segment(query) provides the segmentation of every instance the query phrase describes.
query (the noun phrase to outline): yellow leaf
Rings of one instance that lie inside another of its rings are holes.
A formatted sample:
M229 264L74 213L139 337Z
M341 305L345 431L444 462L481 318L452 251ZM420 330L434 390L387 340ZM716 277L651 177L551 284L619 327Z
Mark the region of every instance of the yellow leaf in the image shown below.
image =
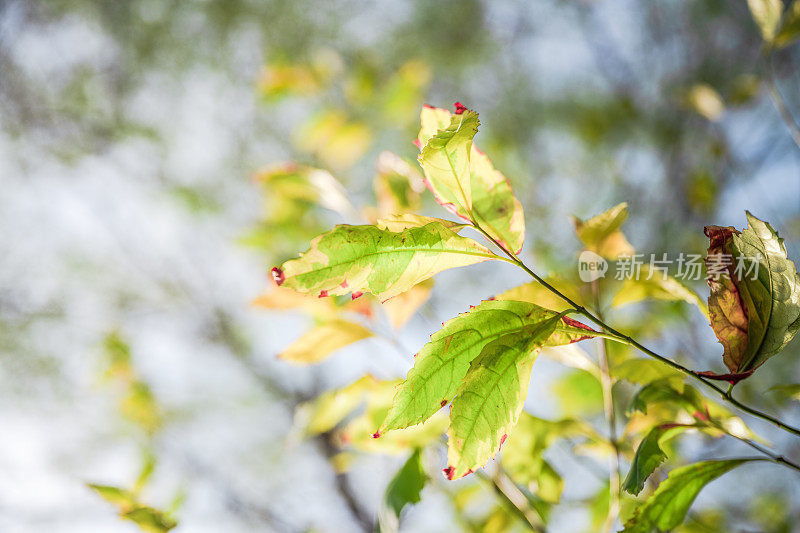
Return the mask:
M297 364L311 364L320 362L333 352L356 341L373 336L369 330L356 323L340 319L335 319L312 328L277 356L280 358Z
M718 92L713 88L706 84L696 84L690 88L687 94L687 103L691 109L709 120L714 121L718 120L725 110L724 102Z
M416 285L407 291L384 302L383 306L394 328L399 329L404 325L429 298L434 282L432 278Z
M321 395L311 402L300 407L300 411L307 413L305 424L305 434L310 435L316 435L331 430L358 407L365 402L365 397L368 392L376 389L379 383L372 375L367 375L340 389L328 391Z
M783 5L781 0L748 0L747 2L753 18L760 31L764 41L769 43L774 39L780 23L783 10Z
M573 216L573 221L576 233L586 249L607 258L614 259L622 255L631 255L634 250L623 234L619 229L628 216L627 203L623 202L608 210L585 221Z

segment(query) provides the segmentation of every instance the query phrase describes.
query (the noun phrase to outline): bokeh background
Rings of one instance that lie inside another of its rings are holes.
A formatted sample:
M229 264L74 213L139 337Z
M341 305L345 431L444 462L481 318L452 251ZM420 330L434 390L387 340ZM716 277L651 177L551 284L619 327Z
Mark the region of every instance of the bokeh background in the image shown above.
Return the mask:
M155 465L144 499L158 508L175 507L179 531L360 531L373 516L383 488L403 457L358 455L347 474L337 474L329 460L338 452L327 438L299 439L293 427L297 404L369 372L386 379L405 375L415 353L443 320L526 279L509 266L481 265L440 275L431 299L400 333L351 345L316 367L295 367L274 357L310 324L302 314L257 310L250 302L270 288L269 268L305 249L311 236L335 223L360 221L361 208L375 203L372 183L378 154L387 149L413 161L420 105L448 106L457 100L480 112L482 124L477 141L512 182L528 218L525 258L542 272L574 271L578 250L569 214L585 218L626 200L631 210L625 233L641 253L704 253L704 224L743 226L745 208L774 225L785 239L792 260L800 260L800 151L762 81L771 76L789 112L800 117L800 47L788 47L764 62L760 36L744 1L410 1L130 0L122 2L0 0L0 421L0 529L7 531L136 531L85 483L130 486L144 465ZM788 532L800 513L799 478L755 466L703 492L697 508L718 509L721 524L750 523L748 531L775 531L781 515ZM650 333L647 341L699 369L719 368L721 350L699 312L677 304L663 304L653 316L630 310L614 316L617 323ZM344 185L353 213L313 206L281 219L281 199L256 179L259 169L287 160L326 168ZM773 383L800 382L797 342L741 386L741 396L798 423L800 408L766 392ZM443 494L428 488L404 521L409 531L449 531L453 512ZM536 366L527 410L549 419L559 414L553 386L561 370L544 360ZM567 500L596 492L599 483L556 451L555 461L565 470ZM588 517L567 505L553 516L553 532L590 529ZM698 444L686 454L734 453L742 448L705 450ZM779 440L773 442L797 458L798 444ZM442 216L428 196L424 210Z

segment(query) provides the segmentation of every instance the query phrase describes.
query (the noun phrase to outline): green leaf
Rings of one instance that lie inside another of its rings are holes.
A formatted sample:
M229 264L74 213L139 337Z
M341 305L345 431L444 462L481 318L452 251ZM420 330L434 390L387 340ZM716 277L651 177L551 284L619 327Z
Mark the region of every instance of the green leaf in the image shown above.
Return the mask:
M522 332L506 335L486 345L477 358L473 361L452 405L448 435L448 467L446 471L449 479L457 479L483 466L497 453L508 434L516 424L522 410L529 386L532 365L541 346L550 338L561 319L557 316L527 327Z
M155 533L164 533L177 526L177 522L161 511L147 506L141 505L130 491L116 487L93 484L87 485L104 499L116 507L120 517L134 522L144 531Z
M386 490L384 498L384 506L392 513L391 517L381 516L381 530L387 529L396 530L402 510L407 505L418 503L421 499L420 494L427 481L427 476L422 465L420 449L416 449L390 482ZM388 526L383 524L386 520L393 523Z
M695 388L671 377L667 377L650 383L638 391L631 401L627 412L630 417L637 411L647 415L650 405L666 408L659 411L660 415L672 420L676 419L684 413L694 418L699 423L711 423L703 430L713 435L719 435L717 428L722 428L726 432L738 437L759 440L739 417L733 415L727 407L703 397Z
M472 210L472 192L470 180L470 158L473 140L479 125L478 114L472 111L467 110L460 114L452 116L449 126L432 136L422 148L418 158L426 177L426 183L441 204L457 214L458 207L468 213Z
M563 416L587 416L602 411L602 402L603 396L601 384L597 375L585 370L573 370L560 377L552 386L551 390L558 399L558 409Z
M504 175L494 168L489 157L473 145L471 156L472 217L471 219L508 250L517 254L521 252L525 236L525 223L523 206L515 196L509 182Z
M629 415L637 411L646 414L648 405L659 403L669 403L684 410L690 414L697 412L702 414L706 412L707 406L705 399L693 387L675 382L669 378L663 378L646 385L637 392L631 401L628 411Z
M787 9L784 17L784 21L780 30L774 40L774 45L779 48L783 48L792 44L800 37L800 0L794 0Z
M769 43L773 40L780 24L783 8L782 0L747 0L748 5L752 16L761 33L764 40Z
M769 224L761 221L747 211L748 227L740 233L733 228L707 227L706 232L710 240L707 262L719 263L726 258L727 268L722 269L721 275L708 277L710 286L709 307L712 328L725 349L723 359L731 372L742 373L754 370L772 356L781 351L800 329L800 276L796 273L794 264L788 257L783 241ZM745 266L737 271L738 264Z
M415 212L421 207L420 194L425 188L422 177L418 171L397 155L387 151L385 151L378 155L377 172L373 182L377 200L377 212L380 217L396 213Z
M667 457L662 448L663 444L678 434L697 426L681 424L662 424L655 427L646 435L637 448L628 474L621 488L633 495L638 495L642 490L647 479L659 465L663 463Z
M128 490L112 486L93 484L87 484L87 486L97 493L101 497L108 502L117 507L124 510L129 509L135 506L135 497Z
M120 514L120 516L135 523L144 531L151 533L164 533L176 527L178 522L168 517L161 511L148 507L143 506L137 507L125 513Z
M624 533L650 533L656 531L668 531L680 525L699 492L710 482L727 472L740 465L758 459L735 459L731 460L701 462L674 469L670 473L668 478L662 482L652 496L636 509L634 515L625 525Z
M385 420L400 380L378 381L366 397L368 403L364 412L350 421L337 434L341 442L357 450L369 453L404 454L411 448L421 448L440 441L447 427L448 421L445 416L433 416L423 423L415 426L384 433L374 432L376 428Z
M683 383L683 374L663 363L652 359L634 358L626 360L614 365L611 371L612 376L617 379L622 379L634 384L645 385L660 379L669 378L676 387Z
M604 257L614 259L621 255L629 255L633 253L633 248L619 229L627 218L628 214L627 203L623 202L600 214L585 221L573 216L573 221L576 233L586 249L594 252Z
M297 364L313 364L322 361L335 351L355 342L373 336L372 332L357 323L342 319L335 319L316 326L304 334L278 355L279 358Z
M525 236L524 213L521 203L515 197L509 182L503 174L495 169L487 155L481 151L473 144L470 150L469 161L471 208L467 208L462 204L447 199L429 178L427 183L439 202L447 207L456 215L466 220L471 220L478 224L493 238L503 245L507 250L517 253L521 251ZM444 129L460 115L452 115L449 111L438 108L425 107L421 115L422 125L417 142L423 151L430 139L440 130Z
M507 301L486 301L477 307L443 324L443 328L432 335L431 340L416 356L414 366L400 387L388 416L381 426L380 433L421 423L439 410L453 399L472 362L490 342L506 335L521 332L527 327L556 316L556 313L527 302ZM596 333L585 326L562 320L545 344L549 346L568 344Z
M326 296L354 293L371 293L384 301L405 291L417 284L448 268L470 265L498 258L485 247L470 239L459 236L440 222L432 222L420 227L410 227L398 233L367 225L358 226L342 225L312 240L310 250L297 259L286 262L282 267L273 269L273 276L278 284L301 292Z
M317 204L334 211L344 216L351 216L354 212L353 206L347 198L345 189L340 182L325 170L295 163L291 161L275 165L258 173L256 178L265 188L272 205L270 212L270 220L284 220L305 212L309 206Z
M682 301L697 306L704 315L708 317L708 309L705 303L696 292L673 277L659 272L650 272L649 266L641 265L639 277L626 279L613 299L612 306L617 307L650 299L665 301Z
M796 273L794 263L788 259L787 252L783 241L771 226L747 212L748 226L740 235L733 235L733 245L740 257L759 257L758 280L752 280L745 276L741 285L745 286L750 297L744 299L748 307L748 353L738 371L743 372L757 367L764 363L768 358L777 353L791 340L800 328L800 276ZM763 334L759 335L759 327L751 329L754 325L763 327ZM754 318L754 314L759 318L758 322Z
M588 434L589 430L583 423L570 419L551 421L538 418L523 412L513 433L513 438L505 442L502 451L502 463L505 470L515 482L524 486L549 503L558 503L564 483L560 476L544 458L544 452L556 439Z
M789 399L794 400L800 402L800 384L788 384L786 385L778 385L771 387L768 390L775 393L779 396L785 399Z

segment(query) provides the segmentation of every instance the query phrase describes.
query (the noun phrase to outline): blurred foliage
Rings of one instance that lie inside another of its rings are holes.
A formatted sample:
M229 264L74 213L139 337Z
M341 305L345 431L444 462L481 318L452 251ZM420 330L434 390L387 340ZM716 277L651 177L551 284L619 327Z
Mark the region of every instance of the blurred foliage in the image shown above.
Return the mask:
M576 282L575 254L581 247L565 214L587 216L625 199L631 202L628 245L644 252L700 252L706 245L698 229L736 204L736 192L753 192L752 177L797 155L764 90L770 75L783 87L789 108L797 109L796 73L799 0L787 4L781 21L775 22L776 1L727 2L722 0L638 4L621 15L619 3L544 2L535 9L523 2L384 2L368 7L356 2L209 0L204 2L55 0L46 3L18 0L0 6L3 21L39 35L77 27L75 40L98 32L102 44L57 70L40 72L5 40L0 51L0 125L11 151L28 166L38 157L35 146L69 166L108 153L128 142L154 145L156 194L178 201L198 222L207 216L237 220L242 241L274 263L287 259L333 222L369 223L397 211L427 213L435 207L413 162L418 112L424 102L448 105L458 99L480 109L486 121L478 139L524 203L529 231L525 247L544 271L562 272L558 287L568 286L580 303L591 303L591 288ZM161 162L170 145L171 109L158 108L156 121L133 105L144 93L203 84L209 71L231 86L250 88L255 111L246 131L219 124L233 144L226 169L208 169L210 177L178 176ZM322 378L298 388L271 383L290 407L299 402L312 418L304 432L312 439L332 437L351 458L336 454L336 472L347 472L361 452L407 454L409 446L434 446L443 427L441 419L394 441L369 436L390 405L394 379L361 378L344 388ZM697 335L704 319L689 305L693 292L662 284L632 287L607 278L599 284L600 307L628 332L666 346L700 366L713 362L707 338ZM381 305L365 296L354 301L295 297L275 288L254 302L276 314L301 311L320 326L345 320L393 339L420 309L430 315L449 295L429 284ZM119 415L143 443L153 440L170 422L119 333L106 337L104 376L117 401ZM0 292L0 337L4 369L29 375L63 373L58 355L36 353L37 326L61 318L65 306L50 301L30 310L7 288ZM689 515L686 531L728 531L743 523L768 531L790 531L800 511L779 492L759 497L748 510L724 504ZM442 489L463 528L501 532L525 523L489 479ZM553 354L553 359L575 365L553 384L562 409L600 427L600 387L590 355L577 349ZM621 347L608 348L621 413L640 387L665 378L673 391L682 381ZM787 412L797 393L788 382L797 381L795 342L783 360L764 367L764 380L788 385L764 395L762 382L737 387L742 399ZM124 517L158 532L170 529L175 518L140 502L137 488L95 487ZM635 443L657 424L694 414L655 404L619 423L629 444L623 451L623 464L633 458ZM561 493L559 463L547 460L513 481L542 501L553 502ZM776 226L787 227L787 245L796 251L800 230L793 204L768 192L757 199L775 214ZM222 313L197 327L236 358L248 351ZM586 501L595 531L602 527L609 510L608 486L601 486ZM604 470L609 448L588 440L578 454L594 469ZM243 195L230 194L228 186L253 176L262 202L250 210ZM465 277L479 299L508 286ZM110 298L127 311L133 298L125 280ZM181 280L156 278L167 299L181 294ZM542 293L527 285L515 289L514 299L542 302ZM688 448L675 451L695 460L704 454ZM767 70L761 61L765 45L773 49ZM674 343L665 332L679 328L682 341Z

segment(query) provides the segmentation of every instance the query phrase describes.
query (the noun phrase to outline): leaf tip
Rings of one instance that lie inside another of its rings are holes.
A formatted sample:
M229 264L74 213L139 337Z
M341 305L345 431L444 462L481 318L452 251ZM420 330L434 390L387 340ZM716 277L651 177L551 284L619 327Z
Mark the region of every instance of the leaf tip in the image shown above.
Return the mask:
M285 280L285 274L281 269L277 267L273 267L271 271L272 277L275 283L279 286L283 284Z
M373 439L377 439L381 437L381 433L378 431L377 431L371 435Z
M455 476L456 471L453 466L449 466L442 470L446 478L451 481L455 479L459 479L468 475L474 472L472 469L468 469L465 473L457 478Z
M326 290L321 290L318 296L318 298L323 298L328 296L328 291Z
M469 109L460 102L455 102L454 105L455 109L455 113L456 115L460 115L464 113L464 112L468 110Z
M364 292L360 291L355 291L351 293L351 300L354 300L362 296Z

